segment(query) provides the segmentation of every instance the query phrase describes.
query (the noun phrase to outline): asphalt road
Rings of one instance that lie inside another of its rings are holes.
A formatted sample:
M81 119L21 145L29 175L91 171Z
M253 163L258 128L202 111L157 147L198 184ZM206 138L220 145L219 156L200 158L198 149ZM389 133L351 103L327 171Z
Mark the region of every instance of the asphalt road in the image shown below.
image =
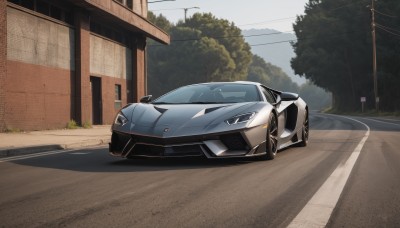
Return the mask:
M106 147L77 150L55 154L19 159L0 159L0 227L215 227L287 227L301 211L333 172L347 161L367 132L366 126L354 120L336 116L315 113L310 116L311 131L309 145L305 148L293 147L280 152L274 161L233 160L223 161L210 161L197 159L127 160L110 157ZM368 125L370 129L370 133L328 222L327 227L400 227L400 121L354 118Z

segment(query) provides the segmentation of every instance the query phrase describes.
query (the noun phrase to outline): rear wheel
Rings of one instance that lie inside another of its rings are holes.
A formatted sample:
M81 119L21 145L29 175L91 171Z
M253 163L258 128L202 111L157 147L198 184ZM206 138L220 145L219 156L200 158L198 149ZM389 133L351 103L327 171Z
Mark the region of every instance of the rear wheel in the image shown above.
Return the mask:
M264 159L267 160L272 160L276 157L277 151L278 141L277 136L278 138L278 127L276 118L274 114L271 114L270 119L269 117L269 122L267 130L266 145L266 153Z
M303 123L302 132L302 140L299 144L299 146L305 147L306 145L307 147L309 135L309 122L308 113L306 110L305 119Z

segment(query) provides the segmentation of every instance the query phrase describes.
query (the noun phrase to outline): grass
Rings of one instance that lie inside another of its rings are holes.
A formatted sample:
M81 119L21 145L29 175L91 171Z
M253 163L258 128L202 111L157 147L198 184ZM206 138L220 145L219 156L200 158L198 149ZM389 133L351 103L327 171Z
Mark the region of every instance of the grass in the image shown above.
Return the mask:
M18 133L22 132L20 129L16 128L6 128L4 132L7 133Z
M78 127L78 125L75 120L70 120L67 124L66 128L69 129L77 129Z
M83 128L87 129L92 128L92 124L88 121L85 121L82 125Z
M75 120L70 120L67 124L66 128L69 129L76 129L81 128L88 129L92 128L92 125L90 121L85 121L81 126L79 125L78 124Z

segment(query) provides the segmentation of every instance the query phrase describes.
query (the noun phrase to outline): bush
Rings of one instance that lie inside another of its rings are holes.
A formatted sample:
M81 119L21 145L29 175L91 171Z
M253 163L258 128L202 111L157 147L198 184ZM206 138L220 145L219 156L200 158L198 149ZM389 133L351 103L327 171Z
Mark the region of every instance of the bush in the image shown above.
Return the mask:
M88 121L85 121L82 125L82 127L86 129L91 128L92 128L92 124Z
M70 129L77 129L78 127L78 125L75 120L71 120L67 123L67 127L65 128Z

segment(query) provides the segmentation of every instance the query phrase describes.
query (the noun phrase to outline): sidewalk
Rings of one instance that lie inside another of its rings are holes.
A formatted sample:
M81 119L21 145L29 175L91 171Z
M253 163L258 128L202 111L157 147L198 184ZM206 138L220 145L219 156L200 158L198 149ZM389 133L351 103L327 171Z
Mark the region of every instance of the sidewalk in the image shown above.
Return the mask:
M55 150L69 149L89 146L104 145L109 144L111 137L110 125L100 125L98 126L94 126L90 129L69 129L55 130L37 131L17 133L0 133L0 157L14 156Z

